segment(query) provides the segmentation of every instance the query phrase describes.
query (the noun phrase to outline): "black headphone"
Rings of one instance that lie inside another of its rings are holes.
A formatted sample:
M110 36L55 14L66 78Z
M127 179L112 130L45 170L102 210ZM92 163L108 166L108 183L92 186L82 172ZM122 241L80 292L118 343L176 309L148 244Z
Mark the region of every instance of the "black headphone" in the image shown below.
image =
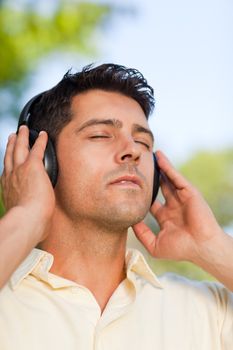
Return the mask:
M17 129L17 133L18 133L19 127L22 125L27 125L29 129L29 145L31 149L33 146L39 134L39 132L35 130L30 127L32 115L32 108L35 104L39 102L44 93L43 92L39 94L30 99L24 107L20 115ZM54 146L53 143L49 137L48 140L45 152L43 161L47 172L53 186L54 188L55 186L57 181L58 171L58 166L57 159Z
M31 149L40 133L30 127L32 115L32 108L35 104L39 102L45 92L43 92L30 99L24 107L20 115L18 124L17 131L18 132L20 125L27 125L29 129L29 145ZM57 182L58 170L58 164L55 149L52 140L48 137L48 142L46 148L43 162L44 162L45 167L52 184L54 188ZM160 176L160 172L155 154L153 152L154 168L154 182L153 184L152 205L157 195L159 188Z
M152 200L151 205L152 205L156 198L159 190L160 182L160 168L159 168L155 154L153 152L154 168L154 174L153 187Z

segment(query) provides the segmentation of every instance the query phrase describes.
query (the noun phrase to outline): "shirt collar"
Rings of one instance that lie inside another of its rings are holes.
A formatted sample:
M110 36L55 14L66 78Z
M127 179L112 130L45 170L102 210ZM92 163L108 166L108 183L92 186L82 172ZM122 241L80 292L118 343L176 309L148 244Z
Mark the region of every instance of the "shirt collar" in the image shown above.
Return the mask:
M45 251L36 248L35 247L13 274L10 280L10 285L14 291L26 277L31 274L39 280L41 280L51 285L52 288L59 288L71 286L78 285L74 282L53 274L49 273L49 271L53 263L54 259L53 255ZM135 249L128 249L126 253L125 263L126 267L126 275L134 284L135 280L135 275L141 277L149 282L156 287L162 288L162 284L150 268L141 253Z
M126 253L126 261L125 259L126 265L126 269L127 277L132 280L132 275L136 274L152 284L152 285L156 287L163 288L163 287L157 276L155 274L151 269L147 263L142 253L135 249L128 249Z
M37 265L41 265L42 260L47 256L51 263L49 269L52 265L53 261L53 256L50 254L42 250L34 248L31 252L26 258L19 266L16 271L15 271L11 277L10 282L12 289L16 289L23 280L25 278L35 269Z

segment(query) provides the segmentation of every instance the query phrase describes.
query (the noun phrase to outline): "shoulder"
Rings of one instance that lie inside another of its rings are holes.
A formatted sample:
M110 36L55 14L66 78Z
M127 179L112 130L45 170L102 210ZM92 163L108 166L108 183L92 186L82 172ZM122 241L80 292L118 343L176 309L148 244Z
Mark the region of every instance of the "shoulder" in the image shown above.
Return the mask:
M167 273L159 277L159 279L164 288L164 292L174 296L185 303L185 300L191 302L193 304L205 306L206 308L210 308L222 314L229 312L233 315L233 293L220 283L213 281L200 281L192 280L182 276L172 273Z
M174 273L166 273L158 277L164 288L168 288L174 290L200 294L200 295L211 294L216 296L220 293L226 293L231 294L231 292L226 289L221 283L213 281L200 281L191 279Z

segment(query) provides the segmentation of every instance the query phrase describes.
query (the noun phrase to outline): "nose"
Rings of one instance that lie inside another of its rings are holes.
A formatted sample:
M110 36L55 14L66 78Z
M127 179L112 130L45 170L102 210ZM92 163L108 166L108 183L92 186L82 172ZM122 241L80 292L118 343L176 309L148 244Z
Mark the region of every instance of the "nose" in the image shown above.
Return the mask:
M131 163L135 165L138 165L140 160L141 155L141 151L140 149L132 137L125 137L120 140L119 139L118 151L117 149L116 156L115 155L117 164L127 163Z

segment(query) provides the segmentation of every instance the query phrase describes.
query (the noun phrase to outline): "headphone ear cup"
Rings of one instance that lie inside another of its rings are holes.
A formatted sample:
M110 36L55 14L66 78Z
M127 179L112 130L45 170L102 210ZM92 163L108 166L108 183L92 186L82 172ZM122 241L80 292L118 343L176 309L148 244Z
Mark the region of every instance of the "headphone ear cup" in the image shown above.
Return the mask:
M43 161L45 168L46 171L50 179L53 186L54 188L55 186L57 181L58 171L58 166L56 154L53 144L50 138L48 138L48 140L45 152ZM30 128L29 133L29 144L30 148L32 148L35 142L38 137L38 132Z
M160 184L160 171L155 154L153 152L154 168L154 173L153 188L152 199L151 206L155 200L157 196Z

